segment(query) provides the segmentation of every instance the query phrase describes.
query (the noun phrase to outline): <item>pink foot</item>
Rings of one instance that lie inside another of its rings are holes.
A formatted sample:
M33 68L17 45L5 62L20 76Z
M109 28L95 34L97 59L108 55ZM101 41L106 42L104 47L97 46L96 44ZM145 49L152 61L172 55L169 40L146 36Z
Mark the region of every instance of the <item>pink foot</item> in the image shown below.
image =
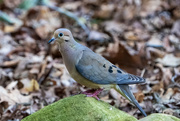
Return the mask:
M103 89L96 89L98 90L94 90L96 91L92 93L92 90L88 90L84 92L81 93L86 94L87 97L94 97L98 100L100 100L97 96L99 93L103 91Z

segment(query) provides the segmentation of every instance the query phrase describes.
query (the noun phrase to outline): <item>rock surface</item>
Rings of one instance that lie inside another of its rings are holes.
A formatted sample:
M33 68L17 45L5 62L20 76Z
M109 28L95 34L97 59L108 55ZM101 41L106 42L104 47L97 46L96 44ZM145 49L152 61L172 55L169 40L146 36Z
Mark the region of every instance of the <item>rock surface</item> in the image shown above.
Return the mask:
M174 116L169 115L165 114L155 113L153 114L152 114L144 118L140 119L140 121L180 121L180 119L179 119Z
M102 101L99 101L91 97L86 97L85 95L81 94L82 95L77 95L70 97L62 99L52 104L47 106L33 114L23 119L22 121L136 121L138 120L134 117Z

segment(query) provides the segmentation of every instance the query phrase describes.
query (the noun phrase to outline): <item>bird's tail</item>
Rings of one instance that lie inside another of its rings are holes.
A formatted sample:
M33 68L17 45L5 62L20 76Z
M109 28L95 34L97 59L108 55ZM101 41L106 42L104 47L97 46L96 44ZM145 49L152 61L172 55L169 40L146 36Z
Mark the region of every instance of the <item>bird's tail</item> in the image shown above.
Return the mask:
M116 88L116 92L117 90L120 94L126 98L136 106L144 116L148 116L147 115L144 111L139 104L130 90L128 85L116 85L115 90Z

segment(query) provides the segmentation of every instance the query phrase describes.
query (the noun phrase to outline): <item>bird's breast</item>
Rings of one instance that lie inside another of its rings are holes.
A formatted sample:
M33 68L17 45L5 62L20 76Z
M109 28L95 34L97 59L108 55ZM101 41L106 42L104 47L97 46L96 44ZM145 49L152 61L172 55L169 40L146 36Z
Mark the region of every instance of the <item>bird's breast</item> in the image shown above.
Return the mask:
M89 80L84 77L77 71L75 65L76 67L77 62L78 63L82 56L83 50L81 50L78 46L73 47L73 48L69 46L64 45L60 47L60 51L62 55L63 59L63 60L68 71L73 79L82 85L87 86L85 87L96 88L104 88L108 89L114 86L114 85L109 84L103 85L95 83L94 83L90 80Z

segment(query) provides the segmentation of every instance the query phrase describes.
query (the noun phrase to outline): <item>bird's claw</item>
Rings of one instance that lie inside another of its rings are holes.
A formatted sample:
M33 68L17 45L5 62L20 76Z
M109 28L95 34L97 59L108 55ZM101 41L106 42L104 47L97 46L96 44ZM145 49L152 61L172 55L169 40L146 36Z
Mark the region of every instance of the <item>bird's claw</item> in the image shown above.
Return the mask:
M84 92L81 93L84 94L88 97L93 97L97 99L97 100L101 100L96 96L102 91L104 90L102 89L99 89L95 90L95 92L91 93L92 90L88 90Z
M97 99L97 100L101 100L96 96L98 95L90 94L85 96L89 97L93 97Z

